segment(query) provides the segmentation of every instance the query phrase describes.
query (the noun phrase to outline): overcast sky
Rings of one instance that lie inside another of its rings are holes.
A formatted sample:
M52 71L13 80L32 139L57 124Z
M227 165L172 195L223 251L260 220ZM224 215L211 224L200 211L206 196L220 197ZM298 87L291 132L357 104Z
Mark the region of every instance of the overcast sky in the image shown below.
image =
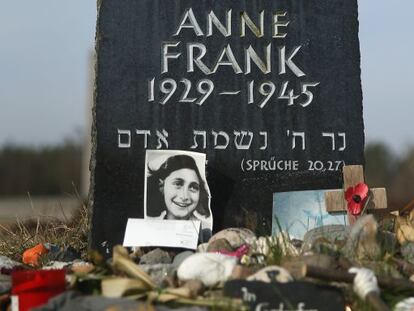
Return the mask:
M94 46L96 9L96 1L92 0L0 0L0 145L10 142L17 144L54 144L75 133L76 129L85 129L89 82L90 78L89 63ZM362 79L366 142L383 141L399 152L406 150L408 146L414 146L414 76L414 39L413 0L359 0Z

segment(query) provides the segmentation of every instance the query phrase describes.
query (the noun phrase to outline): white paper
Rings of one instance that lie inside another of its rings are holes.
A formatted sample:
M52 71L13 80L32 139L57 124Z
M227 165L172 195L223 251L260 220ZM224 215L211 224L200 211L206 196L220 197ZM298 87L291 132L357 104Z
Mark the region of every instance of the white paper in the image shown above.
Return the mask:
M198 241L200 226L200 221L196 220L173 220L151 219L139 219L129 218L127 224L124 237L123 246L128 247L145 247L150 246L173 247L196 249Z

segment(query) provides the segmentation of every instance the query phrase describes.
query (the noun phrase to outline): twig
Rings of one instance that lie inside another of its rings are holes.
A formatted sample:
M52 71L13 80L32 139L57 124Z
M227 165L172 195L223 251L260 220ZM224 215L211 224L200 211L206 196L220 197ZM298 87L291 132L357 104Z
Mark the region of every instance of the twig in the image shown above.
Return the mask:
M372 191L370 190L368 194L368 196L365 202L361 211L361 215L364 215L366 213L368 206L371 201L371 200L373 197Z
M65 213L62 205L61 202L58 202L58 205L61 212L63 216L66 223L69 222L67 215Z
M332 270L316 267L310 266L306 266L305 274L308 277L316 278L325 280L330 281L353 283L355 274L351 273ZM371 292L366 295L365 299L375 310L380 311L390 311L389 307L384 303L378 293L374 292ZM389 280L387 281L382 280L382 282L377 278L379 284L389 286L393 286L389 282ZM411 287L414 288L414 286Z
M287 267L290 270L295 273L295 276L299 278L304 277L316 278L322 280L330 282L343 282L352 284L354 280L355 274L350 273L341 271L326 269L318 267L307 265L302 263L297 265L291 265ZM377 277L377 280L380 287L382 287L394 290L414 290L414 283L404 279L400 279L387 277ZM389 307L383 302L378 294L374 292L367 294L366 298L367 302L378 311L388 311Z
M240 300L234 299L227 299L227 300L222 298L221 300L215 299L193 299L183 298L179 298L175 300L173 302L189 305L197 306L201 307L222 308L226 308L233 307L238 309L236 310L247 310L249 309L245 306L243 304Z
M355 274L350 273L346 272L327 269L306 265L305 272L305 276L315 278L322 279L328 281L333 281L349 283L353 283L353 281ZM396 290L414 290L414 282L409 281L405 279L400 279L388 277L377 277L378 283L380 287Z
M19 217L17 216L16 218L16 222L22 235L25 236L30 236L30 233L29 232L22 222L21 222Z
M407 276L410 276L414 274L414 264L412 264L401 259L393 258L391 257L390 259L392 263L393 263L397 266L399 270Z
M400 216L407 212L408 212L414 208L414 197L410 202L399 211L399 214Z
M390 311L390 309L383 301L380 297L378 293L374 292L371 292L366 295L366 300L375 310L380 311Z
M76 187L75 183L72 181L72 186L74 190L76 196L79 201L80 201L83 205L84 201L81 197L77 188Z
M40 217L38 213L36 213L35 209L34 208L33 202L31 198L30 192L27 192L31 208L33 212L33 214L37 214L37 216L36 217L37 221L36 226L36 231L35 236L37 236L39 231L40 223Z
M9 234L13 236L17 236L17 234L13 232L1 224L0 223L0 228L5 231Z

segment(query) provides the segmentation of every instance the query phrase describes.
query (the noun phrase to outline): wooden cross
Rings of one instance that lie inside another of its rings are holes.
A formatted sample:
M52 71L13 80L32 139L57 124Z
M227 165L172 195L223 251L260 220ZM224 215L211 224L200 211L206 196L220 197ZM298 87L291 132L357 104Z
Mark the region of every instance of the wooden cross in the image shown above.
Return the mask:
M328 213L347 212L347 203L344 195L346 190L351 186L355 186L359 183L364 182L363 166L359 165L351 165L343 167L343 190L337 190L327 191L325 194L325 201L326 209ZM385 188L369 188L372 194L372 198L369 202L367 208L368 210L385 209L387 208L387 197Z

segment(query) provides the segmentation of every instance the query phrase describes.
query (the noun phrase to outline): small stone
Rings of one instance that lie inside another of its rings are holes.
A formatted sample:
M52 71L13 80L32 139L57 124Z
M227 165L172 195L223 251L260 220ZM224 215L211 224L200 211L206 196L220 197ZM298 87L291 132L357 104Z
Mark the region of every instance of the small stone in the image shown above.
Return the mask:
M226 239L230 244L233 249L237 249L239 247L243 244L247 244L250 245L255 241L256 237L254 233L250 230L245 228L229 228L221 231L212 236L210 240L209 239L209 244L210 244L216 240L221 239Z
M326 254L312 254L314 255L309 255L301 257L301 258L306 265L322 268L329 269L335 269L337 264L335 258L330 256Z
M139 263L143 265L144 264L152 265L157 264L170 264L172 261L170 256L168 252L164 251L159 248L157 248L147 253L140 258L140 262Z
M348 238L342 252L346 257L360 260L364 259L373 260L377 259L381 254L381 250L380 246L377 241L378 225L375 219L372 215L364 215L358 219L352 227Z
M313 242L311 251L315 253L321 254L325 254L331 256L338 256L339 254L338 247L334 244L330 243L330 242L323 238L320 239Z
M82 261L77 261L72 264L71 269L73 273L82 274L87 274L91 272L95 269L95 266L91 263L86 262Z
M0 269L3 274L3 271L10 271L15 267L20 266L21 264L5 256L1 256L0 254Z
M335 270L339 267L341 267L340 264L335 261L335 259L327 255L319 254L310 254L312 255L307 255L289 258L284 258L282 261L281 266L287 270L291 274L294 279L298 280L303 279L306 275L306 267L309 266L333 270Z
M409 262L414 264L414 242L408 242L404 244L400 247L401 253L405 260L406 260Z
M185 251L178 253L174 258L172 264L174 268L178 269L178 268L185 259L190 256L194 254L194 252L192 251Z
M201 281L206 286L212 286L225 281L231 276L233 269L237 263L237 258L216 253L197 253L185 259L178 269L177 274L179 280L184 281L193 280L193 279Z
M70 246L60 247L57 245L48 243L44 243L45 247L50 251L45 255L46 261L50 261L71 262L77 259L80 259L81 257L80 253L77 250Z
M230 244L227 240L223 238L224 239L217 239L209 243L207 248L207 252L211 252L226 251L230 252L234 251Z
M332 244L345 243L348 237L349 233L349 228L343 225L326 225L324 226L318 227L310 230L305 234L302 247L302 252L306 252L312 249L314 242L324 240Z
M245 266L241 265L236 265L233 270L232 272L231 279L233 280L237 279L242 280L244 280L251 275L252 275L252 270L249 268Z
M63 269L71 265L71 262L53 261L51 261L46 264L48 265L44 265L42 268L42 270L58 270Z
M285 269L279 266L269 266L262 269L247 278L248 281L260 281L268 283L274 282L285 283L293 281L293 279L289 272Z
M405 298L405 299L396 304L393 310L396 311L410 311L414 310L414 297L408 297L410 298Z
M204 285L201 281L197 280L189 280L184 283L183 287L187 288L190 290L190 294L192 298L195 298L203 294L205 290L205 286Z
M204 243L200 244L197 248L197 253L203 253L207 252L207 249L209 244L207 243Z
M145 272L149 275L155 284L160 287L164 287L164 285L166 285L164 281L167 277L172 276L175 270L175 269L172 264L139 264L138 266Z

